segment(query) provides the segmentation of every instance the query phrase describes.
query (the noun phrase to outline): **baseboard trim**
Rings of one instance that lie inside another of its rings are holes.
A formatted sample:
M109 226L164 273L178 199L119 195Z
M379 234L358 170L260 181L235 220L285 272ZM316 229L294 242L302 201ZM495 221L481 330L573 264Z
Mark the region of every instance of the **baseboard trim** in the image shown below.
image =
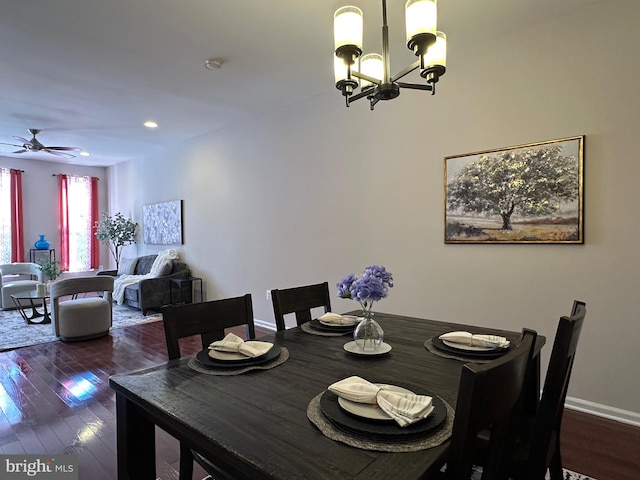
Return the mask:
M640 427L640 413L625 410L572 397L567 397L565 403L565 407L569 409L597 416L616 421L637 427Z
M276 330L276 326L273 323L262 320L256 319L254 317L254 324L255 326L274 331Z
M567 397L565 403L566 408L584 413L593 415L616 421L637 427L640 427L640 413L625 410L573 397ZM265 329L275 331L276 327L273 323L258 319L254 319L255 325Z

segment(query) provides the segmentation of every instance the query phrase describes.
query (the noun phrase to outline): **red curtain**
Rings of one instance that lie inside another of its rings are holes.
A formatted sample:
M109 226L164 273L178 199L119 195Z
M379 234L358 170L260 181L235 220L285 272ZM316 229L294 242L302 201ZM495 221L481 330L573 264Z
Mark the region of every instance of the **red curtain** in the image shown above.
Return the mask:
M91 269L99 269L99 243L98 239L95 235L95 226L99 219L98 194L98 177L91 177L91 203L90 207L91 235L91 244L90 248L91 256Z
M24 240L23 217L22 188L21 171L16 169L10 169L10 185L11 207L11 262L24 262Z
M64 174L59 174L59 200L58 204L59 208L60 248L60 268L63 270L68 270L69 266L69 258L70 254L69 249L69 219L68 196L68 176Z

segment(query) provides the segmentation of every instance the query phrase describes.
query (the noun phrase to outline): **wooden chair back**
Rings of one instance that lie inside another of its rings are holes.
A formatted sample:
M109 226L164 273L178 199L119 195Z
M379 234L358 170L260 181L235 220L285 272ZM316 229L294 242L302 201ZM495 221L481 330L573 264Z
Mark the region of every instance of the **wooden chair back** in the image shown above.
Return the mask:
M167 345L169 360L181 358L179 339L196 335L200 335L203 349L207 348L213 341L220 340L225 337L225 329L237 326L246 325L247 339L255 339L255 330L252 305L252 299L250 293L243 296L206 302L169 306L161 308Z
M271 294L277 331L281 331L286 329L285 320L284 316L291 313L295 313L297 325L301 325L312 320L311 311L312 308L323 307L325 313L331 311L331 305L329 291L328 282L285 289L277 289L271 290Z
M522 472L518 472L520 478L537 479L544 479L547 469L551 470L552 478L562 478L562 466L559 441L562 417L571 374L578 343L586 313L586 303L579 301L574 301L571 317L562 316L558 324L538 411L535 420L533 431L530 442L527 462Z
M482 480L503 478L508 464L508 456L515 434L514 424L518 414L528 366L531 361L537 335L535 331L524 329L520 344L510 352L495 360L481 364L468 363L463 366L450 445L445 477L449 480L459 480L471 478L479 431L489 431L489 444L486 452Z

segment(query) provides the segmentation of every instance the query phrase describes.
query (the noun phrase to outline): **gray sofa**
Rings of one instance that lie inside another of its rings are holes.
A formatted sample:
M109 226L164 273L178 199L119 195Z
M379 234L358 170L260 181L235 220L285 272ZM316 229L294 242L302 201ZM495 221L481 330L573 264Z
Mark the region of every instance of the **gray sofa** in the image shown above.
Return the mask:
M191 273L186 264L177 260L171 260L171 269L165 274L156 277L144 279L135 284L126 286L124 293L124 304L141 310L144 316L151 309L158 310L163 306L177 301L178 297L181 301L192 302L192 293L191 288L185 288L189 285L184 285L182 289L171 283L171 279L189 278ZM134 266L132 266L130 275L144 275L149 273L157 255L146 255L133 259ZM118 278L118 270L99 271L97 275L108 275Z

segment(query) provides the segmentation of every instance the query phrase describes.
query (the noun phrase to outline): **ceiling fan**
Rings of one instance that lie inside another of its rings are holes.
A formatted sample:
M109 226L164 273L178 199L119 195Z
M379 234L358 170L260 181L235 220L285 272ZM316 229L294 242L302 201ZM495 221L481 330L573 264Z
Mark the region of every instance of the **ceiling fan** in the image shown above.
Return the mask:
M36 139L36 135L41 131L37 129L27 129L32 136L31 141L19 136L12 137L23 144L15 144L0 142L0 144L13 146L21 148L19 150L12 152L15 154L20 154L30 152L44 152L59 156L72 157L76 157L68 151L82 152L82 149L77 147L53 146L46 146Z

